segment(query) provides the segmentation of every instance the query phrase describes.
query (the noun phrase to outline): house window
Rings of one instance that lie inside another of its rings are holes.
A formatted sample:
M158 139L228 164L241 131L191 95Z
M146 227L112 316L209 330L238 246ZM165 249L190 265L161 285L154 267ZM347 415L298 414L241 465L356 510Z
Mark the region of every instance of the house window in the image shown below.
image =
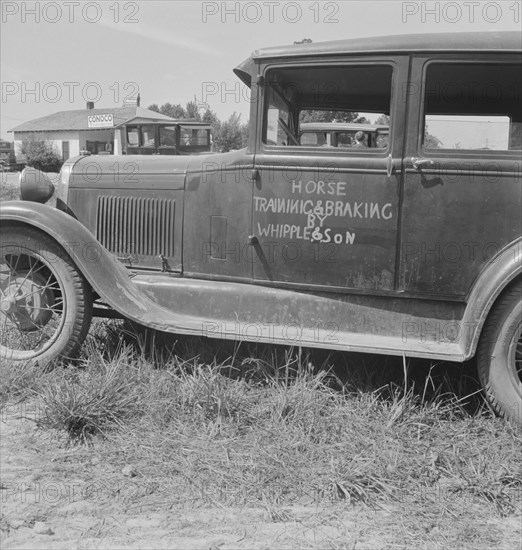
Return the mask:
M69 141L62 141L62 160L64 160L64 161L68 159L70 155L70 152Z

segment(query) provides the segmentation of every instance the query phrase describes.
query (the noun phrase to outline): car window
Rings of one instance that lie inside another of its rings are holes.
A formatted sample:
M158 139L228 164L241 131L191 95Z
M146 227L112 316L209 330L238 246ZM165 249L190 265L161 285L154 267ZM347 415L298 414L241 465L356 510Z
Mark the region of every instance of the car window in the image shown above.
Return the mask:
M384 149L388 147L388 142L383 140L384 147L377 147L374 137L376 124L389 125L393 66L386 65L315 66L309 67L287 67L268 70L265 77L265 105L263 127L263 142L268 146L320 147L319 151L327 151L334 147L353 152L375 153L377 148ZM307 132L301 130L301 125L309 123L328 123L334 126L323 131ZM336 129L334 124L350 125L350 129Z
M522 64L460 63L444 63L436 62L427 66L424 118L423 147L427 149L518 151L522 150L522 104L520 96L522 85Z
M127 129L127 142L129 146L135 146L135 147L139 146L139 128L135 127L130 127L128 128Z
M151 125L146 125L142 126L142 145L146 147L154 147L155 145L155 127Z
M206 129L202 129L185 127L180 127L180 141L181 145L188 146L199 146L208 144L208 133Z
M290 119L289 110L289 101L283 95L282 91L275 86L270 86L267 90L267 107L265 119L265 143L272 145L288 145L289 135L290 130L289 123ZM295 130L293 135L296 135Z
M316 131L318 132L305 132L301 134L300 140L300 144L304 146L321 146L329 144L328 141L328 137L326 132Z
M166 147L176 147L176 126L167 126L165 127L159 127L159 142L160 140L159 146Z

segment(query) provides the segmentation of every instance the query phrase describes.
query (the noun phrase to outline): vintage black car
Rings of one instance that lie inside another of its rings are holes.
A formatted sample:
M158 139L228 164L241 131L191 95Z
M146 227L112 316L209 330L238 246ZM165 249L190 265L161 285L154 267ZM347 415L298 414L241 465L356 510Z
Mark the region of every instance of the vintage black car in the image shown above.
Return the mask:
M205 123L188 120L180 120L171 123L157 122L133 123L125 125L125 140L124 153L130 155L186 155L210 152L211 148L211 126Z
M384 125L331 122L326 123L322 122L308 123L304 122L299 124L299 141L301 145L314 146L326 146L346 148L351 148L356 147L361 143L363 147L378 148L387 148L389 141L389 127ZM361 138L359 143L356 138L358 134Z
M22 200L1 204L1 353L4 360L41 362L77 354L94 315L116 314L154 329L182 334L437 359L461 362L476 356L480 378L492 407L508 418L522 423L522 208L521 201L522 103L521 34L489 33L397 36L276 47L257 51L234 71L252 90L251 121L248 146L243 150L216 155L176 156L76 157L65 162L56 191L43 174L27 168L21 178ZM361 114L369 121L388 120L388 141L381 147L319 147L300 142L300 115L317 120L326 112ZM46 203L55 193L56 208Z

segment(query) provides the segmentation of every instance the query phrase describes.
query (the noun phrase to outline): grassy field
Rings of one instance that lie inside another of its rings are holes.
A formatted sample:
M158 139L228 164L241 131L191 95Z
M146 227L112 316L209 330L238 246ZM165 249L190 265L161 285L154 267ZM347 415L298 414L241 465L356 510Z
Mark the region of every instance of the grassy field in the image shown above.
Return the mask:
M0 402L2 409L2 513L0 525L2 547L72 548L81 539L84 548L161 548L296 548L445 548L520 548L522 512L522 429L495 417L484 402L473 366L270 346L174 337L131 329L120 321L95 321L77 365L57 365L53 368L0 364ZM95 500L83 494L71 513L71 495L62 491L58 498L30 501L21 489L29 472L28 490L51 480L55 487L103 487ZM60 537L45 541L31 530L39 523L48 522ZM2 183L2 199L16 194L16 179L11 173ZM71 518L84 522L81 532Z
M20 198L19 187L19 172L0 172L0 200L16 200Z
M52 435L56 444L84 448L105 465L104 472L92 475L107 486L107 467L113 476L128 469L136 489L125 500L125 515L131 510L209 509L262 509L273 524L303 521L303 511L337 514L373 511L373 535L359 540L381 548L515 548L520 536L522 473L522 430L493 416L483 401L470 365L461 366L317 352L269 346L236 345L192 338L175 341L160 335L152 346L143 334L129 335L118 321L96 323L86 343L80 364L47 370L1 364L1 401L9 409L16 403L31 403L36 412L34 419L40 432ZM349 548L345 532L327 540L330 548ZM325 538L311 548L324 548ZM394 522L389 515L401 518L402 526Z

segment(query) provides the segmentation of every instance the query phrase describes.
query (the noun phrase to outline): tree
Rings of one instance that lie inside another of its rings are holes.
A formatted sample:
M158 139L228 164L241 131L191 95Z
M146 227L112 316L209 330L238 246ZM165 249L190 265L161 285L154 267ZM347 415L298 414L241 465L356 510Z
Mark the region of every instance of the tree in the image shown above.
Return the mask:
M211 125L213 126L220 123L219 119L216 114L211 109L207 109L201 118L201 121Z
M160 113L166 116L176 119L180 119L187 118L187 113L181 104L176 104L166 103L160 107Z
M240 120L241 115L234 112L227 121L221 123L215 127L213 139L214 148L219 152L223 152L240 149L246 146L248 138L248 124L242 124Z
M41 139L37 136L33 135L22 141L20 152L26 156L28 166L33 167L43 172L59 172L63 163L60 155L51 142L46 140Z
M390 116L385 114L381 115L376 119L375 124L381 125L385 125L389 126L390 124Z
M300 123L313 122L326 122L361 123L361 124L370 122L364 117L360 117L358 113L354 112L341 111L315 110L303 110L300 114Z
M432 135L428 132L428 126L426 126L424 135L423 146L428 149L436 149L440 148L444 145L443 144L436 136Z
M148 107L151 110L176 119L193 119L199 122L204 122L212 126L213 146L213 150L220 152L224 152L245 147L248 139L248 124L242 124L240 119L241 115L234 112L227 121L223 122L218 117L208 106L205 112L201 114L201 105L195 99L186 103L186 109L179 104L166 103L160 106L153 104Z
M172 104L168 102L160 106L159 108L157 104L153 104L148 107L149 110L177 119L180 118L180 119L187 118L187 114L185 109L183 108L181 104Z
M196 101L189 101L186 105L186 114L187 118L190 118L200 122L201 118L199 111L198 105Z

